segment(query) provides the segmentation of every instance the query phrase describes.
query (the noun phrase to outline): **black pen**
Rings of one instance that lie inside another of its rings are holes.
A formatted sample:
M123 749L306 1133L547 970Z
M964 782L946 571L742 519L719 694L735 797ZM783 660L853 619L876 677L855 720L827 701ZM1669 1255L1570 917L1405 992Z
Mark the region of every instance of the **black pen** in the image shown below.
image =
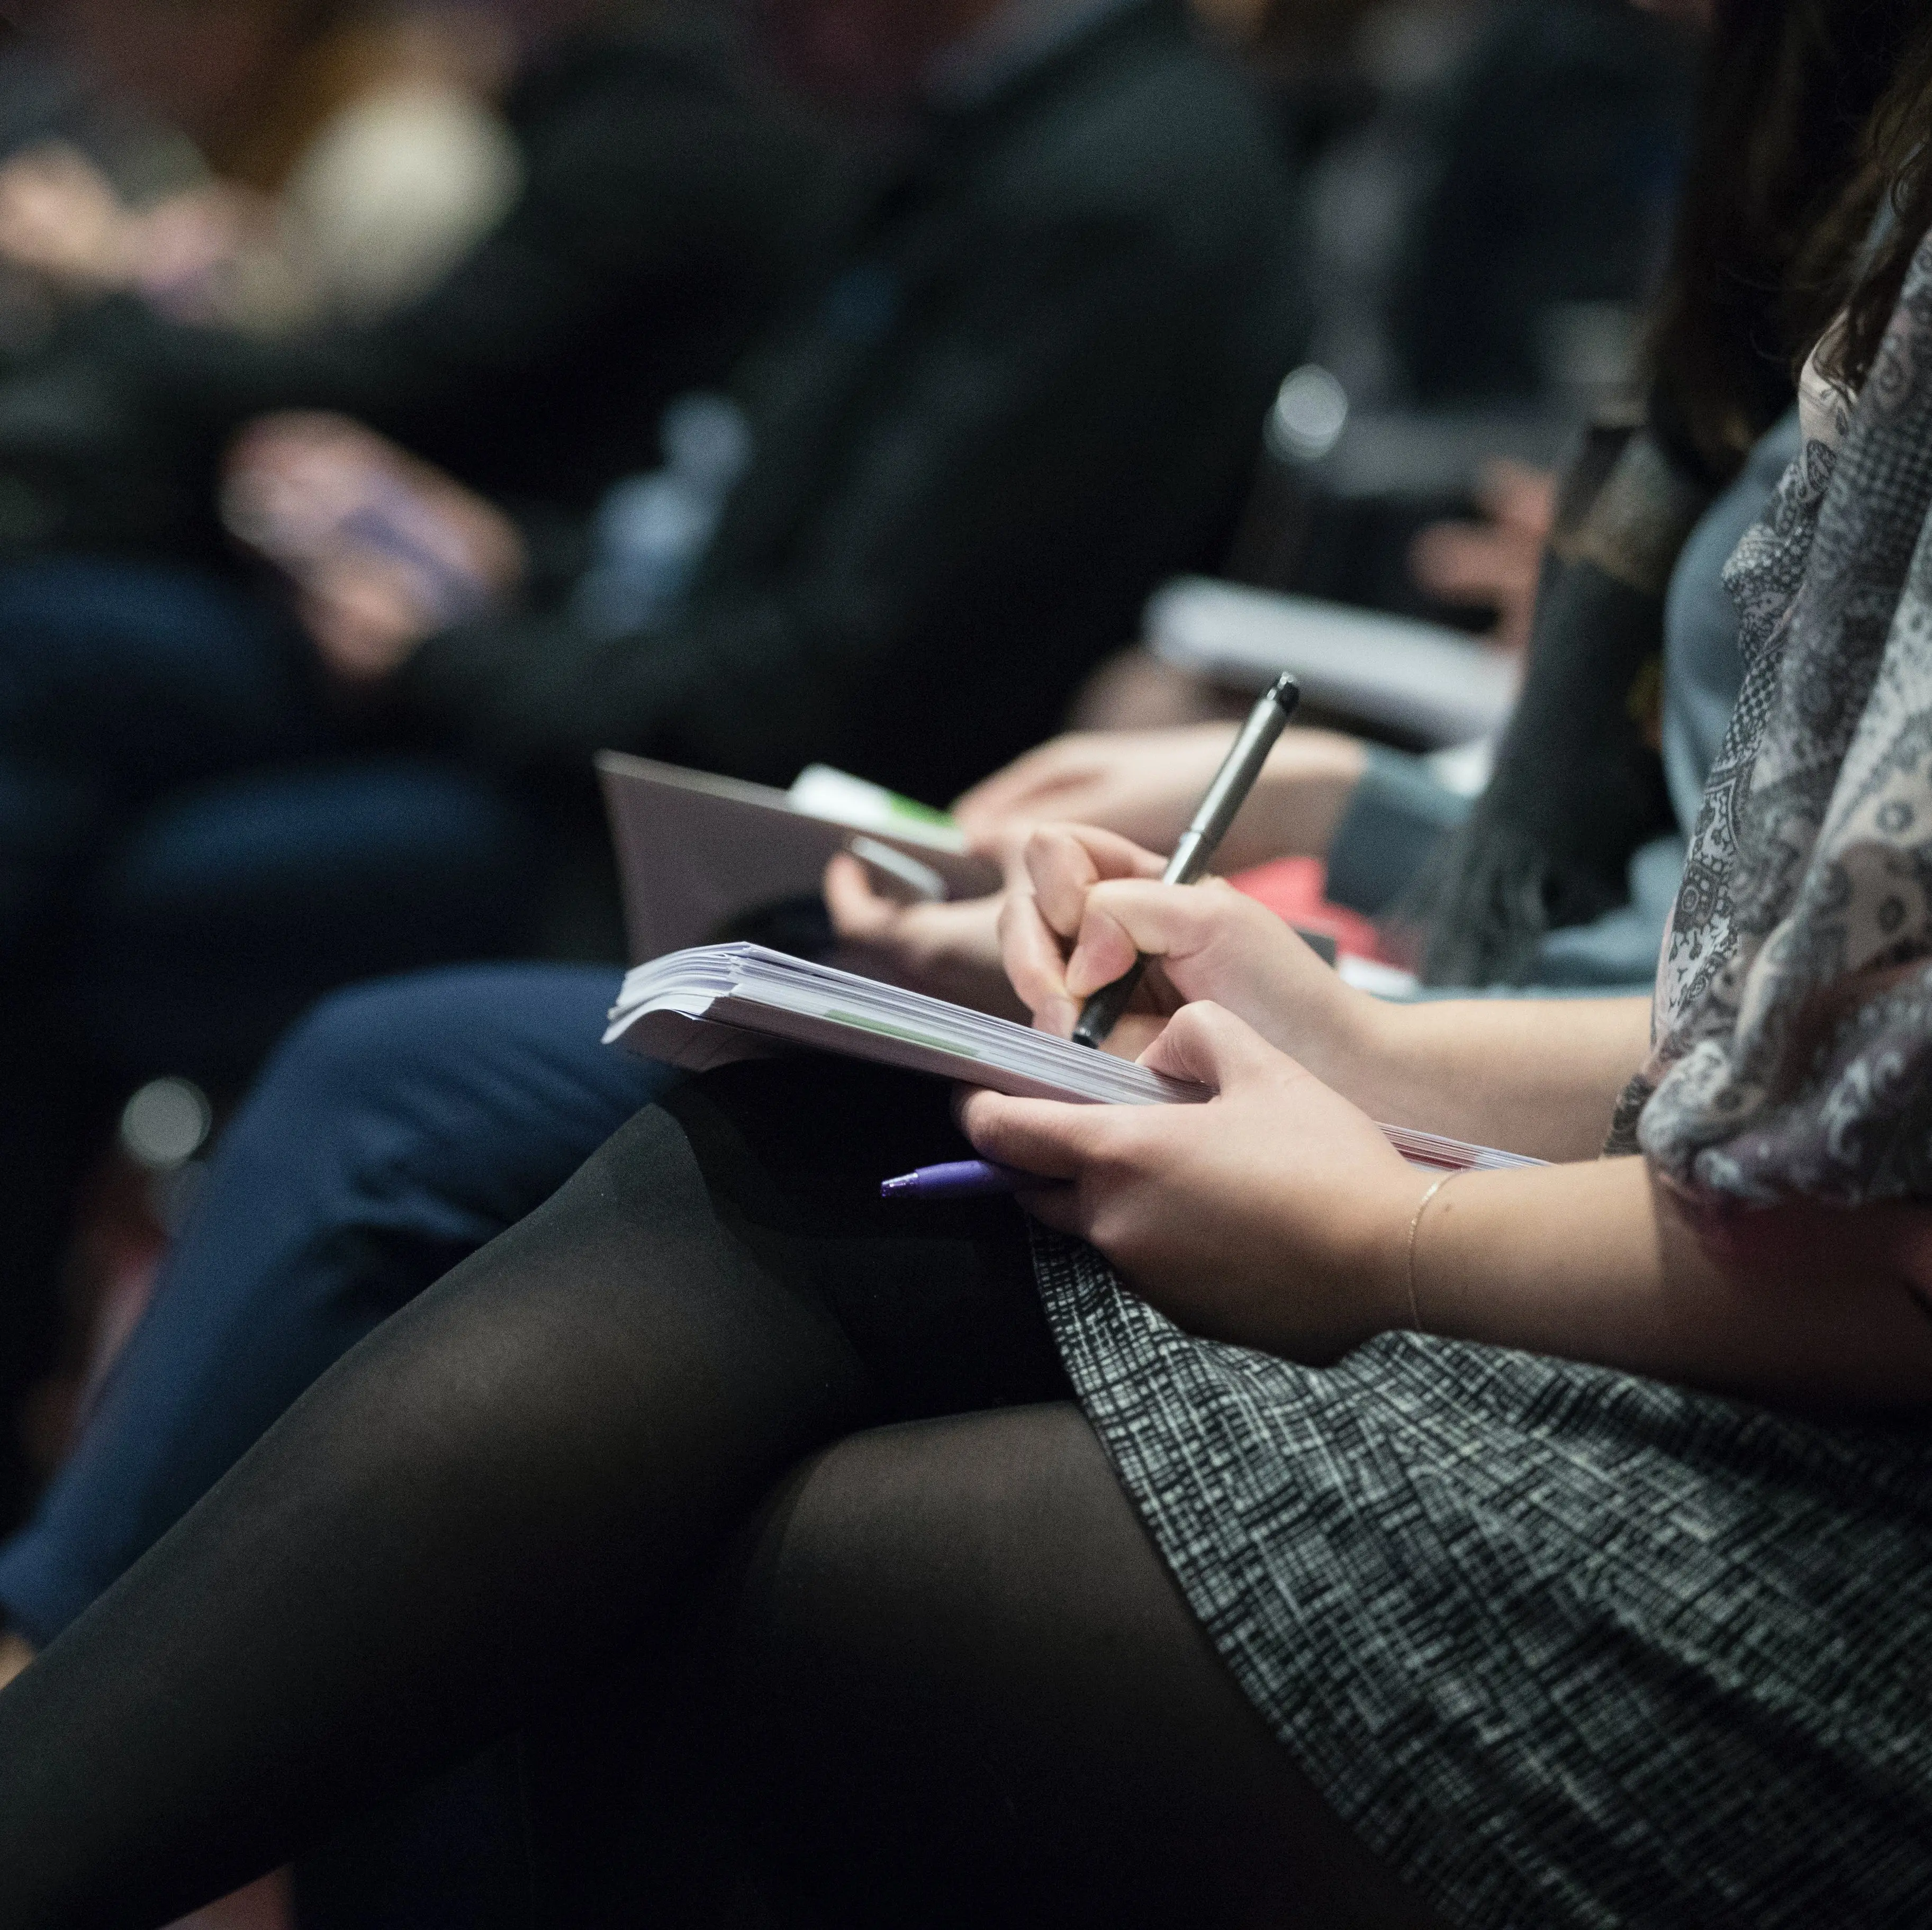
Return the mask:
M1256 703L1162 876L1163 883L1192 885L1202 875L1256 782L1270 754L1300 702L1300 688L1293 676L1283 674ZM1148 961L1142 955L1123 977L1098 990L1088 999L1071 1036L1077 1044L1097 1049L1109 1037L1132 999Z

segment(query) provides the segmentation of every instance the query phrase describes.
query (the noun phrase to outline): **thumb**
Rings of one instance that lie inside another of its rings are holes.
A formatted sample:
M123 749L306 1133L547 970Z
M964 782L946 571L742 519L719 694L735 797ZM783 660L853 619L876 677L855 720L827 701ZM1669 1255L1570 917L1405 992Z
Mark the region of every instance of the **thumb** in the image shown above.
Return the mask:
M1174 1015L1139 1061L1151 1071L1226 1092L1270 1067L1279 1067L1286 1057L1236 1016L1212 1002L1203 1001L1186 1005Z
M881 937L892 926L898 907L876 892L869 874L858 859L844 851L833 854L822 879L822 895L836 935L848 940L862 941Z

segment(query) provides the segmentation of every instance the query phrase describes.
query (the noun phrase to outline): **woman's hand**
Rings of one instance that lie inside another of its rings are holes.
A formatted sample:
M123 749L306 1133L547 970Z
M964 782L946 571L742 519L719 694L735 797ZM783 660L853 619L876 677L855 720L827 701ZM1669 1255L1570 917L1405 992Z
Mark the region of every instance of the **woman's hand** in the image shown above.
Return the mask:
M1126 1056L1140 1053L1182 1005L1212 999L1352 1097L1364 1063L1381 1048L1382 1008L1347 987L1278 916L1218 880L1184 887L1159 883L1162 861L1120 838L1084 827L1056 825L1035 832L1024 846L1022 868L1001 909L1000 933L1006 974L1041 1029L1070 1036L1086 999L1130 969L1137 954L1154 961L1108 1049Z
M1634 1158L1466 1173L1416 1218L1433 1181L1402 1162L1366 1116L1225 1012L1203 1004L1180 1012L1144 1062L1216 1089L1216 1098L1197 1105L1085 1107L974 1092L959 1106L962 1126L982 1155L1042 1177L1022 1200L1042 1222L1091 1241L1139 1295L1189 1331L1321 1365L1382 1331L1412 1326L1444 1337L1575 1359L1814 1413L1861 1409L1924 1411L1932 1398L1932 1321L1922 1281L1932 1275L1923 1207L1779 1209L1713 1229Z
M1042 822L1076 822L1108 829L1151 849L1170 850L1184 832L1233 742L1237 726L1216 723L1160 730L1079 733L1064 736L1027 754L964 795L952 808L962 826L980 847L1010 854ZM1325 853L1336 823L1361 775L1366 755L1358 742L1328 731L1293 730L1283 735L1222 846L1220 862L1233 870L1284 856Z
M982 1156L1064 1184L1026 1192L1024 1203L1042 1223L1090 1240L1141 1296L1187 1330L1318 1365L1333 1360L1380 1332L1406 1323L1406 1229L1428 1182L1405 1164L1372 1120L1230 1014L1212 1004L1192 1004L1177 1014L1142 1060L1156 1070L1214 1087L1217 1096L1203 1104L1098 1107L1018 1099L982 1090L967 1096L960 1110L963 1128Z
M952 903L907 902L878 890L872 873L856 858L842 853L832 859L824 876L823 895L843 952L856 955L857 966L867 975L1001 1017L1024 1021L1028 1011L1008 981L1001 961L999 929L1000 894Z

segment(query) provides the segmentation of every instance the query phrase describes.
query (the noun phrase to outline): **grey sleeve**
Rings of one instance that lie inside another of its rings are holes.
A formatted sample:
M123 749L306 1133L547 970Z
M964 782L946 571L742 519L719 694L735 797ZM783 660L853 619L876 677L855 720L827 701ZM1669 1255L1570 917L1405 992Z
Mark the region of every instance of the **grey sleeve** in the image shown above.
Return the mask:
M1331 841L1328 860L1327 895L1331 901L1366 915L1378 915L1396 898L1418 874L1442 838L1461 824L1473 801L1438 783L1421 759L1376 746L1370 746L1367 766Z

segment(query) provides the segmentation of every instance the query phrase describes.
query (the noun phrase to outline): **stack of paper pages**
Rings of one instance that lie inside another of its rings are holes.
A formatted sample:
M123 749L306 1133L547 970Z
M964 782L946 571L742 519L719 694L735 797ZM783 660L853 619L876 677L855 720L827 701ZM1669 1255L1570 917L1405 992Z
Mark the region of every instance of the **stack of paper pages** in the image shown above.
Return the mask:
M688 949L637 967L628 975L604 1039L644 1056L700 1071L790 1045L815 1048L1019 1095L1099 1104L1199 1103L1213 1096L1205 1087L1166 1077L1137 1064L956 1005L749 944L728 944ZM1394 1144L1412 1164L1446 1170L1514 1167L1538 1162L1406 1129L1384 1128Z
M1165 1078L1134 1063L940 999L748 944L692 948L635 968L627 976L604 1042L699 1070L783 1044L812 1047L1023 1095L1115 1104L1206 1100L1207 1089Z
M1404 1128L1384 1125L1382 1128L1393 1145L1412 1166L1450 1171L1464 1170L1497 1170L1540 1165L1547 1163L1538 1159Z

